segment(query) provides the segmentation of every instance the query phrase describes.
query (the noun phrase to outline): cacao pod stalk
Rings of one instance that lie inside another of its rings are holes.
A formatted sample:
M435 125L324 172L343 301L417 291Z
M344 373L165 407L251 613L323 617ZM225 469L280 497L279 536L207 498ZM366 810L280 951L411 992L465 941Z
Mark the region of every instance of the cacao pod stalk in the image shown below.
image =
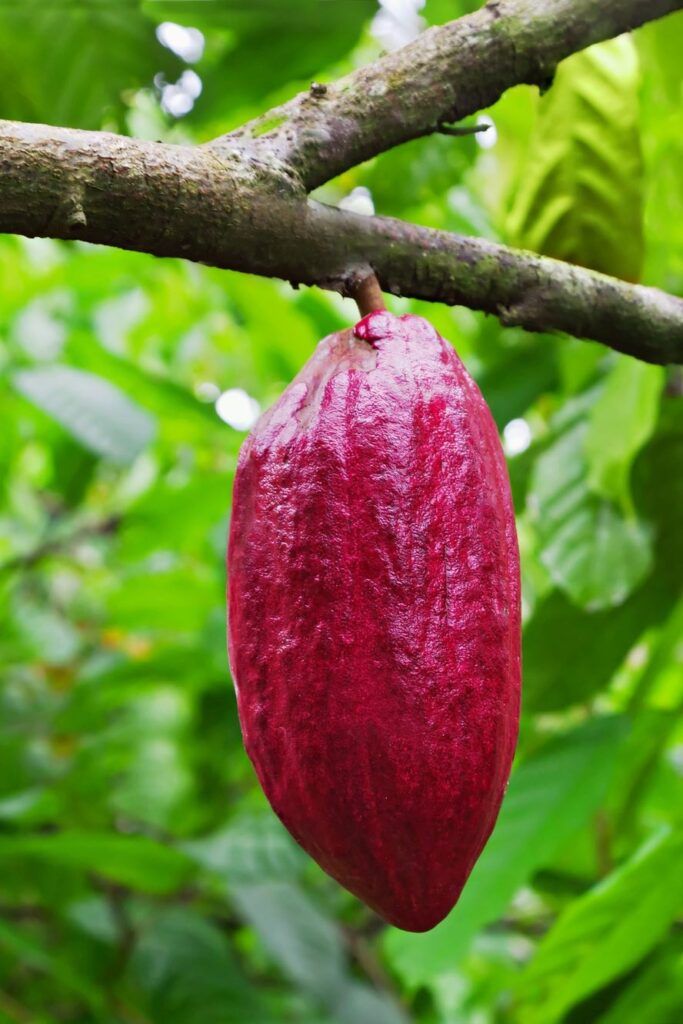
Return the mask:
M229 649L245 746L269 801L294 838L332 876L394 926L413 931L429 930L452 909L493 827L507 783L517 737L520 693L520 608L519 559L507 470L496 427L481 394L451 346L422 318L374 311L353 328L327 337L273 407L262 416L241 449L236 476L229 546Z

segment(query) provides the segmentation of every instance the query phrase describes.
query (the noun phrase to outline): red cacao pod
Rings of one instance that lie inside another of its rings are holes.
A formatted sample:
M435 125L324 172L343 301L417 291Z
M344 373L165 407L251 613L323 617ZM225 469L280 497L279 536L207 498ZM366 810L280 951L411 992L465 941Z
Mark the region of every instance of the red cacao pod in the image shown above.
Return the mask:
M451 346L422 318L378 312L365 317L355 328L327 337L276 404L262 416L241 450L236 476L229 548L229 649L245 746L273 808L297 841L331 875L391 923L406 930L425 931L451 910L493 827L506 786L517 738L520 679L519 563L509 483L497 430L484 400Z

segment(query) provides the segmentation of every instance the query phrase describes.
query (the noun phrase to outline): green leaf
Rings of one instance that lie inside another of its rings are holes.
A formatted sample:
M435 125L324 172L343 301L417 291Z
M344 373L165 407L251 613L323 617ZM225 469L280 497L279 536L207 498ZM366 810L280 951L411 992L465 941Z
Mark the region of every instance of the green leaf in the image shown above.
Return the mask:
M542 335L533 336L523 335L519 343L513 346L503 347L498 357L477 376L477 382L500 429L513 419L521 416L542 394L553 390L557 383L557 349Z
M392 1001L353 981L348 973L342 933L311 901L302 889L286 881L231 887L231 895L242 917L256 929L265 947L286 975L299 987L325 1005L340 1024L350 1024L367 1019L383 1024L407 1024L403 1013Z
M173 567L173 554L162 551L159 566L142 563L137 565L118 580L107 602L109 622L132 631L157 630L165 634L176 635L190 633L201 628L214 608L220 607L224 600L221 583L213 566L206 562L197 568L193 565ZM168 561L172 567L167 569Z
M203 867L220 875L229 884L271 880L288 880L300 874L306 857L273 813L256 814L242 815L217 833L204 838L186 842L180 847Z
M680 56L683 45L683 25L680 18L670 17L655 20L645 25L635 35L645 71L642 94L643 145L647 172L646 221L646 255L645 280L675 294L680 294L683 283L683 191L680 186L680 170L683 159L683 133L681 129L681 89Z
M108 381L96 375L64 366L51 367L21 371L14 376L14 383L18 390L37 407L55 419L77 440L92 452L122 464L130 462L152 441L156 427L154 419L126 395Z
M353 174L353 181L370 189L377 212L384 215L408 217L437 228L474 232L471 216L467 228L461 223L454 223L458 197L474 217L485 218L470 195L462 190L449 194L461 181L465 173L474 161L478 148L473 136L460 139L436 135L429 138L416 140L382 154ZM435 202L436 197L447 197L449 202Z
M117 883L148 893L161 894L172 891L192 873L192 863L179 851L141 835L132 836L71 830L53 834L0 835L0 860L30 857L51 863L94 872Z
M144 692L129 696L117 717L116 725L103 743L115 766L117 785L110 798L110 805L117 815L171 833L182 818L182 812L193 796L193 777L185 741L189 728L191 709L189 698L182 690L168 685L151 686Z
M538 122L508 226L510 237L516 245L631 280L639 279L643 255L642 197L643 175L638 122L639 63L635 45L629 34L596 45L560 63L551 90L541 99Z
M555 590L539 601L523 631L524 706L531 711L553 711L584 701L607 685L639 635L661 612L661 599L654 586L648 586L639 590L621 606L589 614L572 604L560 591Z
M481 0L426 0L421 13L428 25L438 25L463 16L482 6Z
M105 118L117 117L120 123L124 109L123 91L151 85L155 72L166 71L175 77L181 67L181 63L156 41L153 24L140 13L138 0L81 0L76 4L47 4L39 0L25 0L20 4L0 4L0 80L3 84L3 117L85 128L100 128Z
M338 992L344 981L345 957L341 935L332 921L322 914L300 888L288 882L265 882L231 887L231 896L242 917L258 931L264 945L285 973L298 985L326 1002L336 1002Z
M36 787L5 795L0 799L0 822L6 823L10 822L15 825L19 822L23 824L36 824L53 820L59 811L59 799L54 791L41 787Z
M22 929L13 923L0 920L0 948L17 957L22 966L32 968L52 978L57 984L58 988L78 997L86 1003L96 1015L104 1009L104 1003L102 993L90 979L79 971L64 957L57 951L49 952L43 942L37 942Z
M672 951L665 951L662 955L646 966L617 998L607 1013L599 1018L598 1024L642 1024L646 1021L674 1024L683 1018L683 955Z
M151 550L162 548L177 553L191 553L196 557L213 550L209 547L212 530L224 521L228 513L230 481L215 473L197 473L188 481L168 483L165 479L148 491L129 510L119 531L119 557L122 563L132 563L147 556Z
M194 0L144 0L143 9L157 21L168 20L198 27L221 48L219 57L201 62L199 68L204 86L201 96L187 120L193 124L234 119L237 110L243 117L254 104L263 109L263 99L271 92L296 81L302 84L324 71L329 65L344 58L355 44L365 23L377 11L373 0L355 0L351 3L321 3L317 0L298 0L295 4L266 1L248 5L239 0L199 3Z
M632 517L624 518L611 502L596 497L589 491L584 448L587 426L580 422L563 433L544 451L535 464L527 500L531 516L537 527L540 544L540 559L557 585L579 606L594 611L621 604L648 573L652 563L651 533L647 525Z
M651 642L647 662L636 680L629 702L630 709L639 709L647 702L659 679L667 670L683 661L683 650L680 645L680 641L683 636L683 596L672 610ZM683 675L681 675L680 686L675 690L674 702L678 702L679 690L683 696ZM673 720L670 727L675 728Z
M345 985L341 999L332 1010L335 1020L342 1024L357 1024L368 1021L372 1024L409 1024L408 1020L402 1011L390 997L365 985L349 981Z
M254 359L258 369L266 380L272 381L274 377L288 383L310 356L319 339L309 318L301 314L277 282L266 282L247 275L232 275L226 292L238 318L245 322L250 343L255 343Z
M666 620L680 596L680 567L683 562L683 531L679 528L683 517L683 417L678 400L663 398L658 432L634 461L631 484L636 507L640 516L654 525L656 558L652 574L620 606L589 613L572 604L560 591L554 591L538 602L524 630L524 699L526 710L551 711L585 700L606 686L642 633Z
M71 337L68 346L68 355L82 370L103 378L126 395L135 395L136 402L157 420L162 438L172 442L199 444L211 432L221 432L221 425L212 407L203 404L183 387L158 373L153 373L125 358L114 354L95 342L88 331L81 336L75 335ZM175 343L181 345L180 336ZM165 327L164 331L167 335L170 331Z
M560 850L586 822L599 805L606 791L614 764L625 733L625 722L617 717L595 720L549 743L514 771L494 832L477 863L458 903L447 919L429 933L415 935L391 929L386 934L385 948L393 967L409 985L416 986L434 978L462 958L478 930L501 915L519 888Z
M657 536L657 548L658 570L675 601L680 595L680 568L683 563L683 532L680 527L683 516L683 402L678 398L666 398L662 399L662 408L657 433L635 461L632 473L632 489L638 514L655 524Z
M591 410L584 445L588 461L588 485L596 493L613 500L628 510L631 504L629 485L630 468L634 457L650 437L656 425L660 394L665 381L664 367L650 365L622 355L609 374L603 391Z
M519 989L520 1005L518 1013L519 1024L553 1024L563 1018L569 1008L636 965L664 936L683 905L683 833L663 830L642 847L630 860L567 909L542 942L535 956L522 976Z
M93 894L84 896L71 902L65 907L60 909L64 919L96 942L115 947L121 938L120 919L117 915L120 909L120 904L104 895L97 895Z
M146 995L146 1012L155 1024L242 1024L246 1021L262 1024L273 1020L255 988L251 987L239 968L226 937L220 930L193 910L178 907L160 912L144 930L133 954L129 970L130 977Z
M18 589L13 602L13 618L26 647L35 657L51 664L65 664L73 660L79 650L82 642L75 625L58 612L47 606L44 600L38 600L33 596Z

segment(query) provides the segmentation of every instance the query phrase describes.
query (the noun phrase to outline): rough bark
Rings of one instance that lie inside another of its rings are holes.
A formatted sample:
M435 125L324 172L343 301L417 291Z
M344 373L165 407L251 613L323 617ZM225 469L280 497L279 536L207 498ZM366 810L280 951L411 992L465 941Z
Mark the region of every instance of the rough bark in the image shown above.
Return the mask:
M210 144L221 147L245 146L264 160L275 162L297 175L308 191L348 169L396 145L433 132L441 123L458 120L491 105L510 87L523 83L547 86L558 62L572 53L679 9L682 0L492 0L473 14L424 32L415 42L321 90L318 86Z
M19 234L79 239L163 256L180 257L217 266L352 293L370 270L375 271L384 290L417 298L470 306L497 315L502 321L536 331L560 331L601 342L645 360L662 363L683 362L683 301L652 288L633 285L558 261L476 239L420 227L389 218L358 216L300 197L287 178L273 178L257 167L213 150L139 141L111 134L0 122L0 230Z
M564 331L656 363L683 362L683 301L654 289L636 286L554 260L475 239L426 229L387 218L355 216L309 200L306 192L348 167L492 103L507 87L522 82L546 83L558 60L576 50L683 6L679 0L498 0L470 16L424 33L416 42L330 87L313 89L237 131L200 147L173 146L114 135L0 121L0 231L89 241L325 287L352 294L366 275L374 270L384 290L417 298L466 305L535 331Z

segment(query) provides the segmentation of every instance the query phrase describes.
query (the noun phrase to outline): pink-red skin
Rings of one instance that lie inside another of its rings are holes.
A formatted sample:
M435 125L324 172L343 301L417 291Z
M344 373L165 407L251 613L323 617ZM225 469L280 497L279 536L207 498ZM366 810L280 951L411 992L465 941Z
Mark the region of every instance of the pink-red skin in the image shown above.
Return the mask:
M292 835L325 870L390 923L410 931L426 931L443 919L454 905L494 825L507 782L517 739L520 693L520 605L519 558L507 470L495 423L480 393L451 346L422 318L375 312L351 329L328 337L243 444L237 469L229 545L229 651L245 745L269 801Z

